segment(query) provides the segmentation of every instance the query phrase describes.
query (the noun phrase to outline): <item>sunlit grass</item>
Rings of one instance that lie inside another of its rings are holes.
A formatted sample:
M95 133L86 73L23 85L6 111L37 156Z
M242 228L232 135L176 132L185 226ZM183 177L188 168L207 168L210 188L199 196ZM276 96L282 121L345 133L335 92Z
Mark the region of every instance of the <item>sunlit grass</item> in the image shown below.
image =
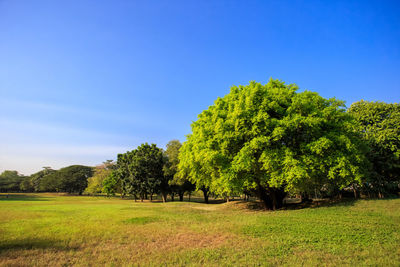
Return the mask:
M53 266L70 265L92 266L103 265L115 266L126 265L247 265L365 265L398 266L400 259L400 199L384 200L363 200L341 203L329 206L296 210L285 210L274 212L256 211L243 208L244 204L239 202L207 205L199 203L179 202L158 203L138 202L114 198L75 196L61 196L54 194L29 194L27 195L12 195L7 199L0 195L0 265L49 265Z

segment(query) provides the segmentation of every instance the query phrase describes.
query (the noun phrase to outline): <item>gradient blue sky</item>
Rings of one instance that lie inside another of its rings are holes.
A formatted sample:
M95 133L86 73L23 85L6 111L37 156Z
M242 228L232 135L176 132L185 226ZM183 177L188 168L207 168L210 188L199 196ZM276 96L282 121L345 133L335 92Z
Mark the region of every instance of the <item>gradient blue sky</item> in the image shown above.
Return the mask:
M271 77L298 84L301 88L319 92L323 97L336 97L346 101L347 105L360 99L398 102L400 97L400 1L187 1L45 1L1 0L0 6L0 170L14 169L26 174L38 171L43 165L58 168L72 164L95 165L107 159L114 159L117 154L134 148L143 142L153 142L162 147L171 139L185 140L185 135L190 133L190 123L219 96L224 96L232 85L246 84L251 80L266 82Z

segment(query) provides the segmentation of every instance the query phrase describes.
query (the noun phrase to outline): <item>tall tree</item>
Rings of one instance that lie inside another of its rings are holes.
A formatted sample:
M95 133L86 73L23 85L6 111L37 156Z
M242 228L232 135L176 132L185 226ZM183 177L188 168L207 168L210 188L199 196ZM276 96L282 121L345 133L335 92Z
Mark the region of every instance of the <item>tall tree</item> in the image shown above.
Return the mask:
M87 186L88 182L88 178L93 175L93 168L91 167L79 165L72 165L61 169L56 172L56 178L58 186L57 191L72 193L77 193L81 194Z
M165 153L167 157L166 162L164 166L164 172L165 176L169 177L169 182L172 191L176 192L179 196L180 201L183 201L184 193L187 192L190 194L195 188L195 185L189 181L186 177L179 175L178 171L179 157L179 151L182 145L179 140L172 140L166 145L166 149Z
M274 209L281 207L286 192L298 192L310 190L330 183L342 189L353 182L360 183L363 174L360 166L365 159L360 148L360 140L350 128L352 118L345 111L343 102L335 99L324 99L316 93L307 91L297 94L297 85L285 85L282 81L272 79L265 85L253 82L246 86L232 87L229 94L216 100L213 105L201 113L192 125L192 134L188 135L181 150L179 167L181 172L189 175L198 188L205 187L221 195L228 195L246 190L256 192L267 208Z
M164 202L165 201L168 193L168 177L165 177L163 171L163 166L165 162L165 157L162 150L154 144L150 145L146 143L140 146L136 149L126 153L118 155L117 165L117 169L113 172L115 176L122 180L127 191L127 192L135 196L135 199L137 195L142 201L149 193L151 198L154 193L161 193Z
M372 172L367 187L373 189L377 189L378 197L383 197L385 192L392 192L399 189L400 179L400 104L396 103L392 104L381 102L376 102L361 101L353 103L349 109L349 113L354 116L357 122L356 126L369 146L368 158L372 164Z

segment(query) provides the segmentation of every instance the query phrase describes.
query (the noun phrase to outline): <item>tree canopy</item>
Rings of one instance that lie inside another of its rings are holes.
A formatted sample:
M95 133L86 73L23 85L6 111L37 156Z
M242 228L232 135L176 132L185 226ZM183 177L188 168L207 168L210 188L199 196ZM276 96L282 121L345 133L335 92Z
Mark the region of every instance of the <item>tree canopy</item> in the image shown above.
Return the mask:
M85 188L85 193L90 194L96 194L101 193L103 192L104 182L107 178L108 179L112 172L114 167L114 165L113 161L107 161L102 164L97 166L96 167L94 173L92 177L88 178L88 185L86 189Z
M82 194L88 184L87 179L93 175L93 168L91 167L80 165L73 165L66 167L62 168L56 171L51 171L44 175L40 178L39 189L41 191L54 192L60 192L77 193Z
M173 195L176 192L179 196L180 201L183 201L184 193L187 192L190 194L195 189L195 185L188 180L187 177L180 175L178 171L179 157L179 152L182 145L179 140L170 140L166 146L166 152L165 150L166 157L166 161L164 167L164 175L168 177L170 186L171 186L170 190Z
M168 192L168 179L164 176L163 167L166 160L162 149L158 148L155 144L148 145L150 144L144 143L136 149L118 155L117 164L117 168L113 173L113 179L122 181L122 186L127 193L132 194L136 199L137 195L142 201L148 193L151 198L154 193L161 193L163 197L163 201L166 201L166 197Z
M368 158L372 165L372 170L368 182L371 183L374 189L378 190L378 194L382 197L384 192L390 192L393 187L398 188L400 181L400 104L396 103L392 104L381 102L376 102L361 101L353 103L349 109L349 113L356 119L356 126L357 130L363 137L369 147Z
M181 174L187 174L198 188L205 186L214 192L227 195L247 190L256 191L268 208L277 208L281 206L285 192L301 192L327 183L342 188L354 182L359 183L362 177L362 166L365 159L363 155L359 138L351 129L352 117L344 111L344 102L334 99L325 99L316 93L308 91L297 93L298 87L293 84L288 85L278 80L271 80L265 85L253 82L246 86L232 87L229 94L216 100L213 105L201 113L192 125L192 132L184 143L179 156L180 161L179 166Z
M20 190L20 183L24 181L25 177L26 176L21 175L16 171L8 170L4 170L0 175L0 192L16 192Z

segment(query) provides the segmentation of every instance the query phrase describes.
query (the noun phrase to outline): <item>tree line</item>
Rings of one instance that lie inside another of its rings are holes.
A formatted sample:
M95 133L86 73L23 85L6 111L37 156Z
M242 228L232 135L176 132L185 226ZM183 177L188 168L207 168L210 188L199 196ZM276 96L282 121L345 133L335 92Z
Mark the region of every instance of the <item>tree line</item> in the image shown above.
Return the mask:
M82 194L87 186L88 184L88 180L93 174L93 168L88 166L76 165L72 165L58 170L54 170L50 167L45 167L40 171L29 176L20 175L17 171L9 171L7 170L0 174L0 192L62 192Z
M0 176L0 192L62 192L93 195L105 193L109 196L118 194L122 197L129 196L141 200L148 199L152 200L154 195L161 195L163 201L167 201L167 196L170 195L173 201L176 195L182 202L185 193L190 194L196 189L195 185L188 180L180 178L177 174L179 149L182 145L179 140L173 140L168 143L165 151L154 144L143 144L136 149L119 155L117 161L108 160L95 167L79 165L74 165L55 170L49 167L45 167L40 171L29 176L20 175L17 171L4 171Z
M0 190L55 191L130 196L137 200L152 199L154 195L160 195L165 202L169 194L172 199L177 195L182 200L185 193L191 194L195 190L201 190L207 203L209 194L226 198L237 195L258 197L264 204L265 208L274 209L282 207L284 198L289 195L299 195L305 200L316 194L325 197L341 196L345 192L351 192L356 197L383 197L399 194L400 188L400 104L393 103L358 101L346 109L343 101L323 98L317 93L308 91L298 92L298 86L271 79L266 85L254 82L244 86L234 86L226 96L219 98L207 109L202 112L191 126L192 131L182 145L177 139L168 143L165 151L154 144L143 144L131 151L118 155L116 162L108 161L95 168L76 165L55 171L47 168L29 177L24 177L7 170L0 175ZM4 185L5 177L10 181L7 190Z

